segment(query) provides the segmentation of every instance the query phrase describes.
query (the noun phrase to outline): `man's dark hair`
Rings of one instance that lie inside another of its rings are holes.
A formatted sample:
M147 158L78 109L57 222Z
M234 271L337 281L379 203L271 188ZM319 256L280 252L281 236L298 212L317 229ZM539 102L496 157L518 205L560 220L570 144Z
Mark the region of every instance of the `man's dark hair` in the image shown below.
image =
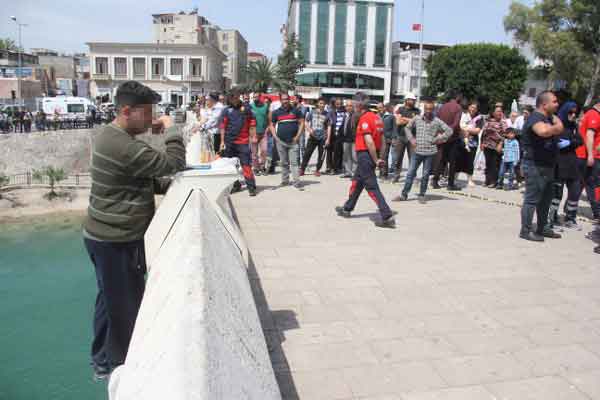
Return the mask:
M290 97L288 93L282 92L279 95L280 101L282 97L285 96L289 99Z
M148 87L136 81L126 81L119 86L115 97L117 109L119 109L125 106L129 106L133 107L148 104L155 104L160 103L161 99L160 95Z
M523 110L529 112L529 113L533 113L535 111L533 107L534 106L529 105L525 105L527 106L524 106Z
M542 92L538 95L538 96L536 100L536 108L539 108L544 104L550 101L550 100L554 94L552 91L547 90Z
M369 97L366 93L362 92L357 92L353 99L353 100L358 103L359 107L363 109L368 109L369 107L369 102L370 98Z
M593 98L590 104L591 107L593 107L599 104L600 104L600 97L597 97Z
M319 98L317 102L321 102L322 101L326 103L326 99L323 97L319 97Z

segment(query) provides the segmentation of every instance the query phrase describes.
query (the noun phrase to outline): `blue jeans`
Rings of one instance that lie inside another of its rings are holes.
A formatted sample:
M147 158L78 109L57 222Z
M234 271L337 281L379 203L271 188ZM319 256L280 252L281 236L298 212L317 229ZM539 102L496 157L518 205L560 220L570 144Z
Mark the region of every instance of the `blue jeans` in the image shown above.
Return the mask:
M508 174L508 183L510 187L512 187L514 179L515 173L515 162L509 162L503 161L501 164L498 180L497 184L502 187L504 180L504 176L507 172Z
M428 185L429 177L431 173L433 161L435 155L424 155L418 154L413 152L410 163L409 169L408 171L404 188L402 192L403 195L408 196L413 184L418 169L421 164L423 164L423 172L420 185L420 191L419 195L424 196L427 190Z

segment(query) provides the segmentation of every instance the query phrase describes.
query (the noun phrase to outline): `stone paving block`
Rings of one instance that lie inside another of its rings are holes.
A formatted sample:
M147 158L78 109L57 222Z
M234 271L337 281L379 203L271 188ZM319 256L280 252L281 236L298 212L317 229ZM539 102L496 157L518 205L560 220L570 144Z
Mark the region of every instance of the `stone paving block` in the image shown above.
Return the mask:
M296 329L285 330L284 334L286 343L286 347L293 346L299 346L315 344L323 344L347 342L362 338L356 330L354 323L344 322L330 322L332 323L310 324L303 324Z
M567 345L569 346L546 347L535 348L514 352L514 356L517 360L526 365L535 376L556 375L588 370L600 369L600 357L591 352L580 345Z
M431 315L415 317L408 317L405 321L417 335L432 335L457 332L486 331L500 328L502 325L485 314L481 312L470 312L468 313L452 313L436 315Z
M592 400L600 400L600 369L595 371L585 372L573 374L569 374L565 376L565 379L577 388L581 392L588 396Z
M481 331L466 333L456 333L446 335L447 339L458 349L461 354L468 355L476 355L515 352L533 346L532 342L523 334L514 329L497 329L489 331Z
M537 307L528 307L488 311L489 315L496 320L508 327L525 327L546 324L557 324L565 320L558 314L547 307L535 306Z
M519 362L510 355L502 354L458 357L432 361L435 368L445 381L451 386L458 386L475 385L487 383L528 378L532 376L527 367Z
M590 300L588 301L583 301L572 303L564 303L559 305L548 307L553 311L563 317L564 319L572 321L584 321L600 319L600 302Z
M445 389L421 393L405 394L401 396L401 400L496 400L498 399L482 386L471 386L467 387Z
M362 365L377 364L377 359L369 347L360 342L351 342L311 345L299 346L292 345L288 346L287 342L283 342L283 348L288 362L292 371L313 371L327 369L331 369L353 367Z
M387 301L387 299L382 289L371 287L359 287L357 288L325 290L318 290L322 299L325 304L341 304L356 303L363 301L374 303L383 303Z
M436 298L426 298L408 298L400 302L396 302L374 303L378 311L384 318L395 319L402 319L410 316L445 313L455 311L456 309L455 304L445 303Z
M311 323L335 322L344 321L353 321L357 319L351 311L349 305L337 304L325 304L323 305L302 305L300 308L297 317L300 324Z
M500 399L505 400L589 400L589 398L583 394L575 387L562 378L550 376L546 377L486 385L486 388Z
M296 391L300 399L317 400L337 400L352 399L352 393L350 387L343 378L341 371L337 370L318 370L320 371L300 372L295 372L293 376Z
M542 325L533 326L524 330L528 337L535 343L539 345L560 345L576 343L600 342L600 334L589 323L569 322L565 322L560 324Z
M412 362L387 366L365 366L354 368L343 369L342 373L346 381L350 386L355 397L359 398L368 397L384 396L400 395L400 393L431 390L444 387L445 383L432 367L430 364L421 362Z
M382 363L395 363L409 361L417 361L434 359L449 358L460 354L455 346L443 337L415 337L413 338L408 338L379 341L374 341L371 345L378 360Z
M413 326L404 321L376 319L366 320L356 321L354 324L355 329L363 340L371 341L376 340L384 340L395 339L412 336L414 333Z

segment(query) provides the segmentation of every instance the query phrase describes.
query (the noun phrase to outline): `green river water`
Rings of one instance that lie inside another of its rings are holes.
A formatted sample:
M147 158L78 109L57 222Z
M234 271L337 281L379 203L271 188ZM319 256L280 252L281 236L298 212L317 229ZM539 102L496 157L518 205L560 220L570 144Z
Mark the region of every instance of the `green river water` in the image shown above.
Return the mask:
M34 218L25 222L0 224L0 351L0 400L94 400L107 398L105 383L95 383L92 379L92 371L89 365L89 349L92 332L91 324L96 288L94 271L83 245L80 228L81 218L72 216L56 216L48 218Z

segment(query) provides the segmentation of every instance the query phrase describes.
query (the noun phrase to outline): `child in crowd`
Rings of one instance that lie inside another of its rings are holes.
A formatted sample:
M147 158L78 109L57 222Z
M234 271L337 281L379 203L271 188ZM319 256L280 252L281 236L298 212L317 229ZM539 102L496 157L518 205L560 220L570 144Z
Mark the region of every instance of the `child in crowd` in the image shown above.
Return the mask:
M514 190L513 183L515 172L515 167L518 163L520 159L520 150L519 143L516 139L516 133L513 127L506 130L506 138L504 141L503 148L504 152L500 169L498 182L495 188L500 190L504 188L504 175L508 172L508 185L505 190Z

